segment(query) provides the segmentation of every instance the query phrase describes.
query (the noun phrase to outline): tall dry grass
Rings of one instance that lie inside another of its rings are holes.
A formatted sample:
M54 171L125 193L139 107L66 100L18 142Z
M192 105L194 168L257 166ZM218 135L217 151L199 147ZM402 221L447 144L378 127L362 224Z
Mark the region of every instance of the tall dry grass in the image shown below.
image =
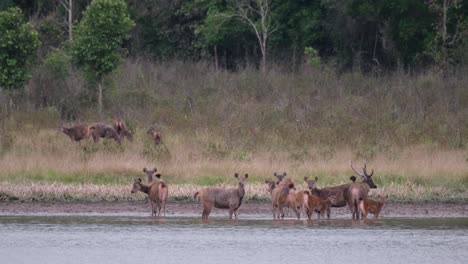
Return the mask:
M17 110L7 117L0 112L0 182L11 184L67 184L71 185L90 184L113 186L124 186L132 182L133 178L144 176L141 171L142 167L157 166L167 181L172 184L210 185L228 183L234 172L249 173L251 183L257 184L272 176L273 172L287 171L298 183L303 176L319 177L319 187L346 182L352 172L348 162L352 160L359 166L365 162L375 170L376 180L380 187L390 189L400 197L431 197L441 193L443 197L466 197L468 186L468 91L466 87L468 76L461 74L445 79L431 72L413 76L402 73L376 77L356 73L336 74L328 68L308 69L293 73L273 68L264 76L249 67L235 72L216 72L209 65L178 62L159 64L142 60L128 60L117 73L105 81L105 115L103 119L97 116L91 96L92 92L80 82L60 82L81 86L75 91L87 91L82 95L74 94L75 102L67 106L77 119L70 123L103 121L108 123L117 115L122 116L135 133L135 141L118 146L112 141L103 141L97 145L87 142L80 145L73 143L63 134L57 133L56 129L65 110L58 104L45 108L35 108L43 98L37 98L37 89L47 91L47 84L53 80L33 79L23 102L18 102ZM145 132L152 123L161 128L164 146L155 147ZM61 92L49 95L60 97ZM72 80L79 78L73 74Z

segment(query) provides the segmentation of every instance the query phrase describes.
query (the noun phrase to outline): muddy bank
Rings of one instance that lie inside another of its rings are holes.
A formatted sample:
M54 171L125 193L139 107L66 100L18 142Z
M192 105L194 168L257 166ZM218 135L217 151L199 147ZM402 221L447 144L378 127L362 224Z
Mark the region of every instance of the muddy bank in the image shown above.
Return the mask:
M21 214L116 214L120 215L139 214L144 215L150 213L150 205L143 200L141 201L107 202L22 202L18 201L6 202L0 202L0 215ZM381 217L468 217L468 203L459 204L447 203L410 203L388 202L383 209ZM167 206L167 216L174 215L182 215L193 216L200 215L202 210L200 204L193 202L170 202ZM271 205L267 202L245 202L240 209L240 214L251 215L262 217L271 217ZM346 206L341 208L332 208L331 218L340 218L350 216L350 213ZM212 212L213 215L227 215L227 211L217 209Z

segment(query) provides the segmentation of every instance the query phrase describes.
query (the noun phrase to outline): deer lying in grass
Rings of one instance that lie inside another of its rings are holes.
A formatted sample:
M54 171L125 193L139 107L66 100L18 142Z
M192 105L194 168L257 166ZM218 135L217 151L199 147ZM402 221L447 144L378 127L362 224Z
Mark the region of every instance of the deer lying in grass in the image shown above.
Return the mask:
M160 212L161 208L161 203L159 191L160 189L160 185L165 185L164 182L154 182L151 184L147 185L142 183L142 180L139 178L134 181L133 187L131 191L131 193L135 193L139 191L147 194L149 199L150 199L151 209L152 216L158 215L160 214L156 212Z
M147 132L148 136L149 134L153 140L155 145L159 145L161 142L161 134L159 129L153 126L151 126Z
M278 179L276 182L272 181L266 181L269 187L269 190L271 194L272 207L273 219L284 219L284 208L292 206L292 208L296 214L299 220L300 215L293 201L294 199L291 193L295 192L294 191L294 183L289 179L284 179L286 173L285 173L279 177L283 177L280 180L275 172L274 176ZM275 213L279 210L278 214Z
M361 213L362 219L366 219L368 214L369 213L370 213L374 214L374 218L377 219L386 201L386 197L380 195L378 196L380 200L381 201L376 201L369 199L364 199L360 200L359 207L361 211Z
M248 174L241 176L237 173L233 176L238 179L239 179L238 188L232 188L228 189L222 188L207 188L197 192L193 195L195 200L199 196L201 203L203 207L202 219L207 219L210 214L213 207L221 209L229 209L229 219L232 219L232 215L234 214L235 219L238 219L238 211L242 203L243 198L245 194L245 186L244 181L248 178Z
M132 134L127 127L125 121L121 118L120 117L115 120L114 119L113 127L121 139L123 139L125 136L129 141L133 141L133 136Z
M303 191L304 195L304 208L306 213L309 220L311 220L313 212L316 212L318 215L318 220L326 214L328 219L330 218L330 210L332 203L332 202L335 198L335 196L331 195L330 197L325 200L315 195L311 194L309 190L305 190L307 191Z
M121 139L120 137L113 127L109 125L101 123L97 123L90 126L89 125L89 130L91 135L93 138L94 143L98 143L99 139L102 138L111 138L115 140L118 144L121 144Z
M362 172L358 172L351 163L351 167L354 171L356 173L361 177L362 181L358 183L354 182L356 178L350 178L353 182L349 187L345 196L348 206L351 211L352 215L352 219L359 220L359 206L360 200L364 200L367 199L368 194L371 188L377 188L371 177L375 174L373 168L371 174L367 174L366 165L365 163Z
M64 125L60 124L58 131L62 132L68 136L71 140L72 142L74 141L80 143L81 143L81 140L89 138L90 134L90 132L88 126L84 125L76 125L68 128L63 126Z

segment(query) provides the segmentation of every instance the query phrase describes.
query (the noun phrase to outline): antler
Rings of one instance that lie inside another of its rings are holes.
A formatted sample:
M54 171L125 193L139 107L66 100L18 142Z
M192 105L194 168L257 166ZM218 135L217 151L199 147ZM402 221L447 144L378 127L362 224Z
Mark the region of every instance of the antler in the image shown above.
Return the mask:
M372 177L372 176L374 172L373 168L372 171L370 175L368 174L366 168L366 164L364 164L364 168L363 171L366 177Z
M352 161L350 161L350 164L353 171L357 174L362 177L363 177L367 176L365 175L365 171L366 165L364 165L364 175L363 173L359 173L354 167L352 163Z

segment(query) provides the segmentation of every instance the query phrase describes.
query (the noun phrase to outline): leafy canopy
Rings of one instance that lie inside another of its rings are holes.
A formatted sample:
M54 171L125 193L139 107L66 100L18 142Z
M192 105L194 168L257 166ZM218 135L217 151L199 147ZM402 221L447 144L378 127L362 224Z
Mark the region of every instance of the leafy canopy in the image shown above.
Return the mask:
M75 31L75 37L72 50L73 57L78 65L82 67L89 74L98 79L114 70L118 65L120 61L120 52L122 44L129 36L130 29L135 25L129 16L126 3L122 0L93 0L84 13L84 16Z
M0 11L0 87L7 89L19 89L32 76L27 66L31 62L34 57L36 52L40 45L38 34L38 32L34 30L31 24L25 22L23 14L19 8L10 8L4 11Z

